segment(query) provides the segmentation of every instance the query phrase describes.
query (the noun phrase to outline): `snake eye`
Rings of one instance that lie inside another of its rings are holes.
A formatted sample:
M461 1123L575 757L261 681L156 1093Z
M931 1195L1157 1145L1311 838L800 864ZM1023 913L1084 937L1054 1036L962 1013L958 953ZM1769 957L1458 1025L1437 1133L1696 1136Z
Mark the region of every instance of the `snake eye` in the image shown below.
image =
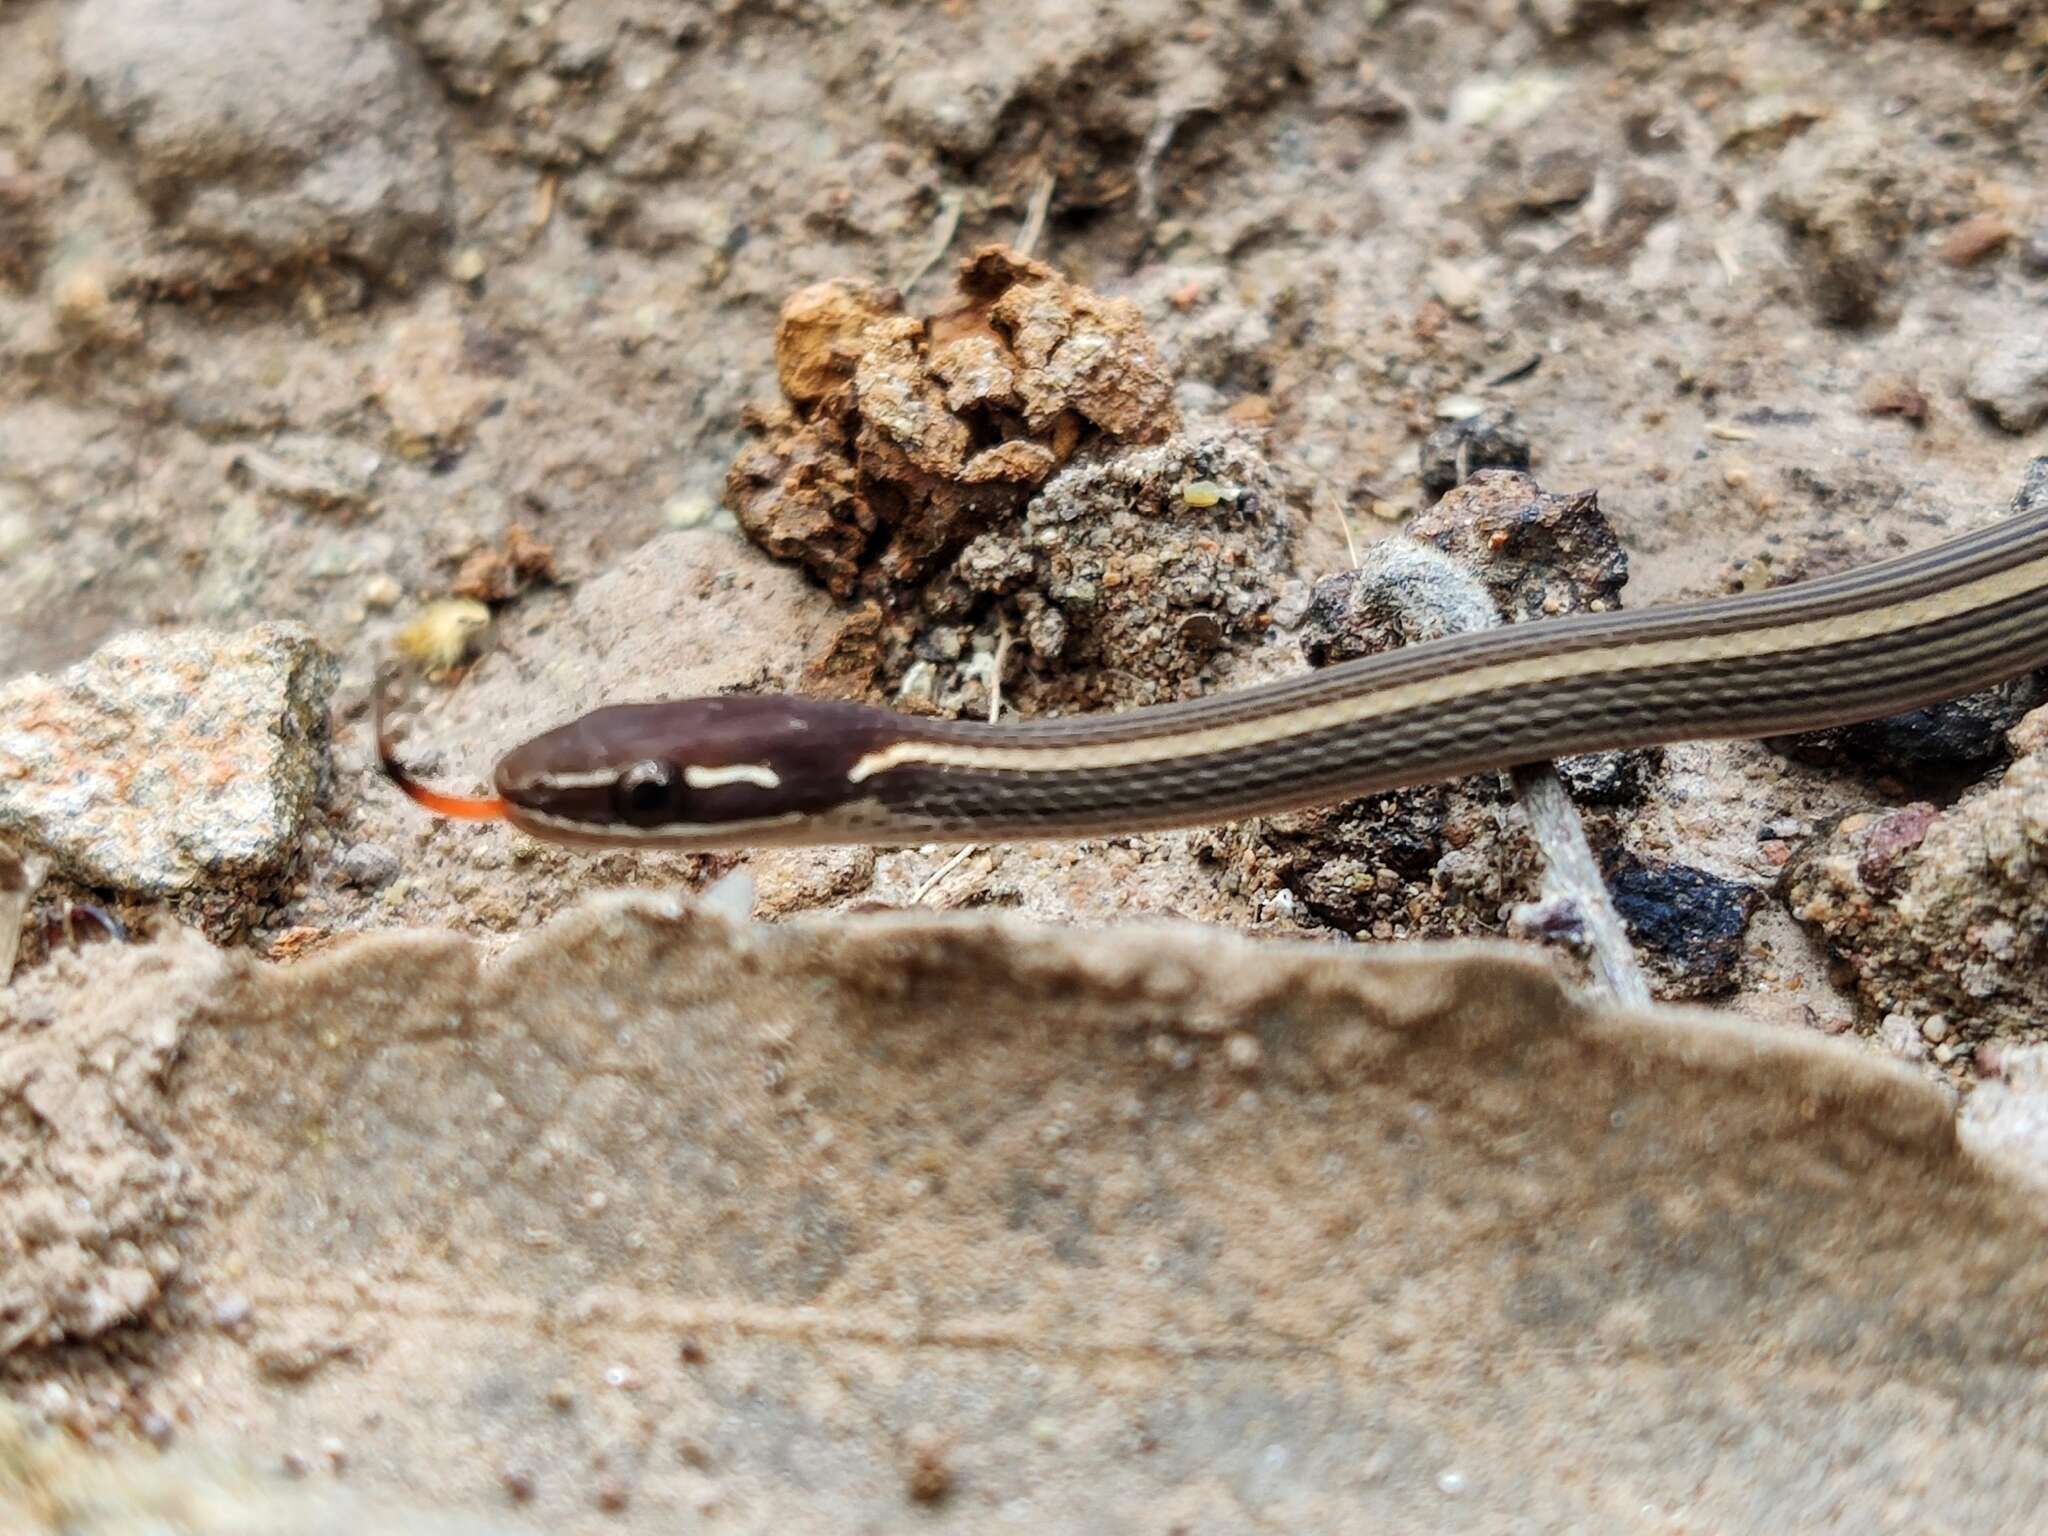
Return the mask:
M681 779L672 764L659 760L649 760L632 765L620 775L612 790L613 808L618 817L629 824L644 827L677 820L683 793Z

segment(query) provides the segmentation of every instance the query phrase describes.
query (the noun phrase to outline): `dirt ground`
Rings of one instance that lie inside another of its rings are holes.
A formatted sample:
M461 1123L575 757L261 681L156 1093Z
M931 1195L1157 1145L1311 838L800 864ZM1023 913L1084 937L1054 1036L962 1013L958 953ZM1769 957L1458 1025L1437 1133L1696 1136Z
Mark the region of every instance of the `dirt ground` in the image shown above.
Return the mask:
M1565 1000L1527 958L1351 948L1275 879L1256 837L1210 831L1003 850L591 856L423 817L377 776L367 717L374 673L521 528L552 560L496 591L478 659L414 685L408 757L441 784L474 785L516 740L605 700L806 685L852 606L743 540L723 499L748 403L776 398L776 317L793 291L832 277L896 286L922 312L984 242L1021 243L1076 285L1135 302L1189 421L1250 430L1291 490L1291 580L1312 581L1421 510L1420 442L1467 409L1512 407L1548 489L1595 490L1629 557L1631 607L1841 569L1957 531L2006 506L2047 441L2024 360L2048 331L2048 23L2026 4L1577 3L879 5L445 0L11 0L0 17L0 680L66 667L133 628L301 623L337 660L331 758L281 879L175 908L212 937L46 958L36 936L0 1018L0 1209L27 1233L0 1279L6 1395L100 1457L149 1440L289 1476L275 1513L240 1484L178 1530L327 1529L329 1496L395 1500L485 1529L1129 1528L1535 1530L2000 1529L2040 1491L2038 1198L1956 1138L1954 1105L1989 1073L1902 1005L1900 1027L1776 894L1786 848L1767 834L1960 794L1795 763L1754 743L1674 747L1619 840L1764 892L1719 1015L1619 1021ZM0 1441L0 1492L56 1530L80 1509L30 1431ZM644 915L739 868L753 880L752 925ZM53 878L28 924L87 897L148 928L151 905ZM1153 917L1224 926L1218 959L1184 936L1115 936ZM1400 929L1400 938L1497 931L1491 910ZM1234 677L1300 665L1279 628ZM1520 830L1480 798L1511 860Z

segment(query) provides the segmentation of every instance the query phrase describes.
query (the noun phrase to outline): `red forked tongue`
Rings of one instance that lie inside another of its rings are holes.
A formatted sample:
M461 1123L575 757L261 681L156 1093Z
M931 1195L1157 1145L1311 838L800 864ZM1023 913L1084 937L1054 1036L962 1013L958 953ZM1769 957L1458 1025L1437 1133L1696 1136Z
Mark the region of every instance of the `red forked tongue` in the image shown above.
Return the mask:
M504 820L508 811L507 803L499 796L472 797L447 793L430 788L412 776L399 760L388 733L387 699L389 690L389 678L379 678L374 695L374 727L379 758L384 773L406 796L429 811L448 818L476 821Z

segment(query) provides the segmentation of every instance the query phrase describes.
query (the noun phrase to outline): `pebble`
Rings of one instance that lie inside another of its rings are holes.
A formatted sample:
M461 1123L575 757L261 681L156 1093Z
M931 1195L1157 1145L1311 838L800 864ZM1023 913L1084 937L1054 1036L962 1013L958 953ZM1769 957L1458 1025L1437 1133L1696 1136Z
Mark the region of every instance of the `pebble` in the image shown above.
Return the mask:
M508 1498L515 1504L523 1504L531 1501L537 1492L537 1480L531 1468L519 1463L506 1463L499 1468L499 1481Z
M1925 1038L1909 1017L1899 1013L1890 1013L1883 1018L1879 1030L1879 1040L1888 1050L1907 1060L1923 1060L1929 1054Z
M1527 471L1531 465L1531 442L1510 407L1495 407L1441 425L1429 434L1419 449L1421 479L1427 500L1434 501L1476 472L1487 468Z
M1528 164L1518 191L1518 201L1524 210L1534 213L1548 213L1575 206L1590 196L1594 185L1595 162L1590 154L1581 149L1564 148L1539 155Z
M124 634L55 677L31 673L0 687L0 829L45 851L65 873L92 886L158 898L272 880L290 863L310 811L328 750L328 705L336 680L335 664L302 627L268 623L237 634L198 629Z
M663 505L662 514L665 523L669 528L682 530L700 527L711 521L720 509L711 497L699 492L691 492L674 496Z
M1610 859L1606 874L1613 902L1636 946L1659 972L1660 988L1667 996L1699 998L1726 993L1739 983L1746 927L1764 899L1760 890L1687 865L1651 863L1623 854Z
M1974 361L1964 390L1970 401L2008 433L2025 434L2048 418L2048 326L2009 329L1993 336Z
M2048 276L2048 223L2035 227L2022 248L2020 259L2023 269L2032 276Z
M364 890L378 890L390 884L400 872L400 861L396 853L381 844L361 844L348 849L339 859L339 871L345 884Z
M1660 749L1609 751L1557 759L1555 767L1574 801L1582 805L1621 807L1639 805L1647 798L1655 771L1663 761Z
M1943 260L1959 269L1975 266L2001 251L2013 238L2015 231L2003 215L1995 212L1983 212L1964 220L1955 226L1942 241L1940 251Z
M1312 597L1312 589L1307 581L1292 579L1284 584L1268 612L1277 628L1290 631L1298 628L1309 613Z

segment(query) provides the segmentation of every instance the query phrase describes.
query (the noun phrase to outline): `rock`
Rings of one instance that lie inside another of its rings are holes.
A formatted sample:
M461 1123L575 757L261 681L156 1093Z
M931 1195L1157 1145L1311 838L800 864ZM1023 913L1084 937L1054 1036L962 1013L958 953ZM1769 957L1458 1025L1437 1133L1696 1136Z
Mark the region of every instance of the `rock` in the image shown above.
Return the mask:
M2012 510L2016 514L2048 507L2048 455L2042 455L2031 460L2023 472L2021 485L2012 502Z
M1628 577L1628 556L1602 513L1595 492L1561 495L1543 491L1529 475L1498 469L1480 470L1410 522L1408 532L1450 555L1485 583L1502 612L1514 621L1613 608Z
M327 749L327 704L336 679L334 664L303 629L278 623L232 634L202 630L126 634L54 678L30 673L0 689L0 829L46 851L63 872L86 884L151 897L264 883L280 874L293 855L322 773Z
M1584 805L1607 807L1627 807L1641 804L1647 798L1651 784L1662 761L1661 749L1598 752L1559 759L1554 766L1574 801Z
M1606 859L1604 872L1615 906L1637 948L1656 974L1659 995L1674 998L1703 998L1732 991L1739 982L1746 928L1764 899L1761 890L1686 865L1644 861L1621 852Z
M1499 407L1438 426L1420 447L1420 473L1426 497L1432 502L1481 469L1529 470L1531 462L1531 444L1511 408Z
M1471 571L1416 549L1412 541L1393 539L1372 546L1357 568L1318 580L1299 632L1299 645L1310 666L1320 667L1390 651L1450 634L1491 628L1501 617L1471 590Z
M2048 327L2037 326L2012 330L1993 337L1981 350L1971 368L1965 391L1972 403L2005 430L2015 434L2028 432L2048 418Z
M376 890L388 885L399 874L401 866L398 856L389 848L379 844L359 844L348 849L339 859L339 872L344 882L361 889Z
M991 533L964 552L953 573L970 590L1010 591L1036 665L1065 674L1092 699L1123 704L1150 702L1194 691L1215 650L1256 646L1290 565L1294 528L1288 487L1249 434L1176 435L1158 446L1095 449L1057 473L1027 507L1021 528ZM1019 584L992 545L1024 555L1029 575ZM986 589L969 554L995 573Z
M449 219L452 180L440 136L443 111L435 88L389 31L375 0L313 0L284 6L265 0L84 0L67 17L61 50L91 119L128 153L136 186L174 239L208 254L195 273L216 288L266 280L275 268L345 260L400 282L425 269Z
M1767 746L1810 765L1892 777L1910 785L1934 784L1973 774L2007 757L2006 734L2027 713L2048 700L2048 679L2036 673L1959 700L1949 701L1870 722L1768 739Z
M25 292L34 288L51 244L50 212L56 189L41 178L23 174L9 152L0 149L0 283Z
M1910 226L1908 207L1911 179L1901 173L1885 150L1882 138L1866 125L1849 123L1801 136L1785 152L1778 182L1766 201L1767 211L1787 229L1815 308L1825 321L1858 326L1876 320L1896 276L1896 257Z
M1537 214L1554 212L1576 206L1592 194L1596 165L1593 156L1583 149L1565 148L1538 155L1525 169L1517 194L1518 205L1525 212Z
M1814 930L1852 971L1859 994L1875 1012L1944 1013L1966 1040L2005 1031L2038 1029L2048 1014L2048 891L2038 873L2048 865L2048 708L2030 714L2008 735L2016 759L1998 784L1975 791L1944 811L1923 804L1882 816L1849 816L1800 851L1788 867L1782 889L1791 914Z
M394 325L372 370L370 389L391 423L392 447L409 458L420 459L459 452L499 389L495 383L472 372L462 324L444 296Z
M2031 275L2038 276L2048 275L2048 223L2036 227L2029 235L2022 248L2020 259L2023 269Z
M1994 212L1984 212L1963 220L1951 229L1941 242L1940 255L1945 262L1960 269L1975 266L2000 252L2013 238L2015 231L2004 215Z
M1908 1061L1922 1061L1928 1054L1925 1038L1910 1017L1892 1012L1879 1021L1878 1042L1891 1053Z

